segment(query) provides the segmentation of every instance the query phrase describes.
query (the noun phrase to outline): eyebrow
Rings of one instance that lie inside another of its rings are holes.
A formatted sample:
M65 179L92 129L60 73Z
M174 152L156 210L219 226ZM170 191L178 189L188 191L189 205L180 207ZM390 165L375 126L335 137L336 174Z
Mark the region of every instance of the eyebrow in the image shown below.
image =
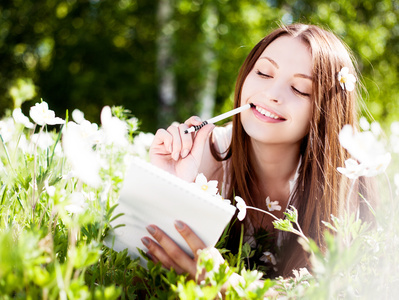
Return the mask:
M259 58L260 59L267 59L275 68L279 69L279 65L272 59L269 57L264 56ZM304 74L300 73L296 73L295 75L294 73L294 77L298 77L306 79L312 80L312 76L311 76Z

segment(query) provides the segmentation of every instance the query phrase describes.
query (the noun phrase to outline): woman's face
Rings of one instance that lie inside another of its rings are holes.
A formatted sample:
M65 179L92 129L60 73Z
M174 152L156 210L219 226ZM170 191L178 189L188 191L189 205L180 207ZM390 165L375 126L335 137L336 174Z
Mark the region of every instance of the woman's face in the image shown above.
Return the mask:
M311 94L312 90L312 59L310 51L306 44L301 39L288 36L282 36L273 41L263 52L246 78L243 85L241 95L241 105L252 102L256 107L241 113L241 120L245 131L254 141L270 144L299 144L308 133L312 110Z

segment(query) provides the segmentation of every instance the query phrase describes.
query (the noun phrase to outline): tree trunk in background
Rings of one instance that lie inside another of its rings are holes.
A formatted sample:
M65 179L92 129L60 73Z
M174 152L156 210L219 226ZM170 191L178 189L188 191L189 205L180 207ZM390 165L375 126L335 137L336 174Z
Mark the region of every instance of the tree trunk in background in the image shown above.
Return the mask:
M173 62L172 53L172 41L173 33L165 30L166 27L172 18L173 14L173 0L159 0L157 15L157 19L159 31L159 35L157 41L157 69L159 77L158 92L160 105L160 109L158 111L158 125L161 127L167 127L173 120L173 106L176 100L175 77L172 67Z
M205 46L203 53L203 64L206 69L205 74L205 78L204 87L200 95L200 99L201 107L200 117L204 120L211 118L213 114L215 104L217 88L217 84L218 70L216 62L215 44L217 40L217 32L215 27L217 26L218 20L217 10L214 4L210 3L205 12L205 18L206 26L204 26Z

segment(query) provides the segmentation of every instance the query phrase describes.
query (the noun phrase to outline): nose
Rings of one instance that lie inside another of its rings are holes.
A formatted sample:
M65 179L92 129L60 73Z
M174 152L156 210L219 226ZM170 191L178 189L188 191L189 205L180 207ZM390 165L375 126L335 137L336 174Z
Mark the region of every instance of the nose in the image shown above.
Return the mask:
M274 79L272 83L271 81L264 89L263 92L265 96L268 101L276 104L280 104L283 103L284 97L284 87L283 83L278 80Z

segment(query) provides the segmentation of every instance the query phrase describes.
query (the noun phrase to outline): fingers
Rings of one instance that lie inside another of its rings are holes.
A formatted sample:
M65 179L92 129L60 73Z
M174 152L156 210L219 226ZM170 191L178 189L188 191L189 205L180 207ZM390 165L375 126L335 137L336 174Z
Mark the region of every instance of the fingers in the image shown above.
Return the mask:
M152 143L150 147L150 156L158 154L167 154L172 152L172 136L164 129L158 129L155 135Z
M191 126L202 124L200 117L193 116L184 123L182 124L173 124L166 129L160 129L156 132L153 143L150 148L150 159L157 155L170 155L170 158L177 162L181 158L186 158L190 153L197 159L201 158L207 138L211 130L215 127L212 123L205 126L200 130L195 133L187 134L183 132Z
M175 161L179 160L182 143L180 136L180 131L178 126L172 125L168 127L167 132L171 135L172 139L171 152L171 156Z
M176 270L176 272L180 274L184 272L184 270L177 265L168 255L165 250L156 243L153 241L148 237L145 237L141 239L143 244L149 250L147 254L153 261L155 263L156 263L160 261L165 268L170 269L172 268Z
M202 156L205 146L207 139L208 138L211 131L215 128L215 124L208 124L202 128L196 133L195 140L193 146L191 150L191 154L195 157L200 159Z
M148 231L152 236L158 243L158 244L153 241L149 238L145 237L142 240L143 244L148 249L152 256L154 256L161 262L164 267L169 268L173 267L178 273L188 272L194 279L196 272L196 262L187 254L171 239L164 233L161 229L154 225L149 225L147 228Z
M180 158L185 158L189 154L192 149L195 136L194 134L187 134L183 132L191 126L201 124L201 119L196 116L192 116L182 124L181 124L174 128L169 127L168 131L170 131L173 137L173 143L172 147L173 149L172 158L176 160Z
M176 220L178 221L175 221L175 227L185 240L194 254L195 257L197 257L197 253L199 249L203 249L207 247L206 246L200 238L192 231L190 227L181 221Z

